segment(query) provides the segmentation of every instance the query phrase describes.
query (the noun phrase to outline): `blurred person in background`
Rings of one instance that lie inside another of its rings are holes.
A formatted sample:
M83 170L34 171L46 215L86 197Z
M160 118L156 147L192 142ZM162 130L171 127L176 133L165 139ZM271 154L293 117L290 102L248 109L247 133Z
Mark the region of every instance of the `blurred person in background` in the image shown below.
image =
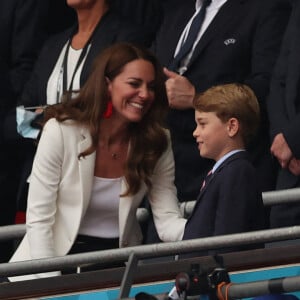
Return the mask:
M300 86L299 82L300 76L300 59L299 55L300 45L300 2L295 0L292 14L284 38L280 54L276 63L272 79L270 92L267 104L270 122L270 132L272 143L270 148L275 160L277 161L279 168L276 185L276 189L280 190L300 187L300 145L299 141L300 133ZM299 203L281 203L283 204L271 206L270 221L271 228L300 225L300 207Z
M15 131L16 125L15 116L13 122L6 126L6 122L11 111L15 108L17 101L21 94L25 84L30 76L32 69L45 38L45 26L44 22L48 6L48 1L30 0L0 0L0 36L2 44L0 51L0 83L1 87L0 102L0 164L0 186L1 196L0 219L0 226L14 224L17 198L17 191L20 178L21 165L23 160L23 152L26 151L26 146L20 145L19 141L11 137L11 131ZM12 253L13 249L12 241L0 243L0 262L7 262Z

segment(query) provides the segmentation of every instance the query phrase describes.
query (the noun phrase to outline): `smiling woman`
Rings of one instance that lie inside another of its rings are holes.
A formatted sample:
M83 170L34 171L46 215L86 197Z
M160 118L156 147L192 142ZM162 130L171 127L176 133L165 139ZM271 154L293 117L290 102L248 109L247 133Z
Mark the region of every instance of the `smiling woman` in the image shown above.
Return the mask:
M163 127L167 104L162 68L149 50L126 43L120 43L106 49L96 58L91 75L75 98L69 92L61 104L50 106L45 113L47 119L39 143L31 175L28 201L27 220L27 233L11 261L15 261L57 256L80 252L136 245L142 243L142 232L136 217L136 210L146 195L149 199L159 235L162 241L181 240L186 220L180 215L174 183L174 163L168 131ZM11 278L12 281L60 274L56 272Z
M113 106L116 113L113 116L116 122L137 122L141 120L143 116L147 113L151 106L155 96L154 86L155 72L153 65L149 61L142 59L137 59L125 65L122 73L120 73L112 82L108 77L108 91L113 102Z

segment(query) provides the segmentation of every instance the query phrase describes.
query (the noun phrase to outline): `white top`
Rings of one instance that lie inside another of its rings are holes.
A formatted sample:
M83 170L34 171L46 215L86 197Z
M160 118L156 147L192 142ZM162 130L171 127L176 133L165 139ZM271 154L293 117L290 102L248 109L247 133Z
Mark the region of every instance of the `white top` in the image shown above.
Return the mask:
M200 29L196 40L189 54L181 61L181 65L178 71L181 75L187 70L187 66L191 58L197 44L204 33L218 12L222 6L227 0L212 0L211 4L206 8L206 13L205 18ZM195 8L196 10L194 14L186 26L182 33L178 43L175 51L174 56L175 57L179 51L181 47L188 35L192 21L202 7L203 0L196 0Z
M106 238L115 238L119 237L119 203L122 177L118 178L106 178L94 177L92 192L88 208L80 226L79 233L80 234L97 237Z
M68 41L64 46L59 56L55 66L48 80L47 87L47 104L52 105L50 104L55 104L61 101L61 99L63 88L63 62L68 43ZM83 49L77 49L79 50L74 49L70 46L69 48L67 66L67 70L68 78L67 87L69 87L78 60ZM90 48L90 44L87 51L87 52L76 72L73 83L72 90L79 90L80 86L80 77L84 63ZM57 94L60 95L57 100Z

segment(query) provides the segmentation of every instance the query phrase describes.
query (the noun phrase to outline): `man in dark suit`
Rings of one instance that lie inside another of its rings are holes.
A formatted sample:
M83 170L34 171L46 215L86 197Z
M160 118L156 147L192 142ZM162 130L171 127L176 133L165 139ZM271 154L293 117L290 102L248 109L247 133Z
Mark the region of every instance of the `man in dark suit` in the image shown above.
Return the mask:
M291 18L284 37L280 54L272 77L270 94L267 102L270 124L272 142L271 151L277 160L280 167L278 174L276 188L281 189L300 187L300 104L300 32L300 1L295 1ZM271 227L279 227L296 225L300 224L300 204L282 204L271 207L270 222Z
M259 105L253 92L248 86L237 84L226 84L210 88L194 100L196 127L193 134L198 146L198 151L202 157L214 160L215 164L204 181L193 211L186 224L183 238L184 240L265 229L265 213L261 192L258 187L257 175L253 166L249 160L245 147L254 135L259 123ZM229 251L253 248L253 244L249 247L233 247ZM204 251L196 255L215 254L214 250L208 252ZM229 250L225 248L222 252Z
M1 91L0 98L0 163L1 167L0 172L0 188L1 194L0 225L9 225L14 223L16 200L16 193L19 176L21 153L19 143L10 139L9 133L3 125L9 112L15 107L17 100L23 89L24 85L30 74L39 50L44 39L42 22L44 21L47 10L47 1L31 0L2 0L0 3L0 36L2 44L0 51L0 86ZM0 243L0 262L8 261L12 253L11 243Z
M258 136L253 144L249 147L252 160L257 168L262 190L270 190L274 188L275 179L273 165L269 149L267 123L265 112L265 100L269 90L269 83L273 66L280 48L281 40L290 12L290 3L285 0L213 0L207 8L205 19L193 48L175 72L165 71L167 78L166 84L170 106L169 122L172 138L176 169L176 176L175 180L180 201L185 201L195 199L199 190L199 184L212 165L212 161L199 157L197 148L192 136L195 125L192 103L195 93L202 92L213 85L234 82L245 83L253 89L259 101L262 113L262 121ZM171 63L184 38L182 32L187 33L190 25L186 26L195 12L202 5L202 1L190 1L174 0L173 7L168 10L154 44L153 49L163 65L167 68Z

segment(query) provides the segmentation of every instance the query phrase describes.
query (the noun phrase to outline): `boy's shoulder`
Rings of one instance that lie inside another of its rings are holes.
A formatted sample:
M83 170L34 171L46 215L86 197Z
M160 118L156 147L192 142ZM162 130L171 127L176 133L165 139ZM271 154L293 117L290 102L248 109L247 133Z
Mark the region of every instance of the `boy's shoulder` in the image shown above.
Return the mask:
M225 160L221 164L216 171L217 172L227 171L240 173L246 171L250 173L255 173L255 169L250 159L249 153L246 151L240 151L232 155Z

